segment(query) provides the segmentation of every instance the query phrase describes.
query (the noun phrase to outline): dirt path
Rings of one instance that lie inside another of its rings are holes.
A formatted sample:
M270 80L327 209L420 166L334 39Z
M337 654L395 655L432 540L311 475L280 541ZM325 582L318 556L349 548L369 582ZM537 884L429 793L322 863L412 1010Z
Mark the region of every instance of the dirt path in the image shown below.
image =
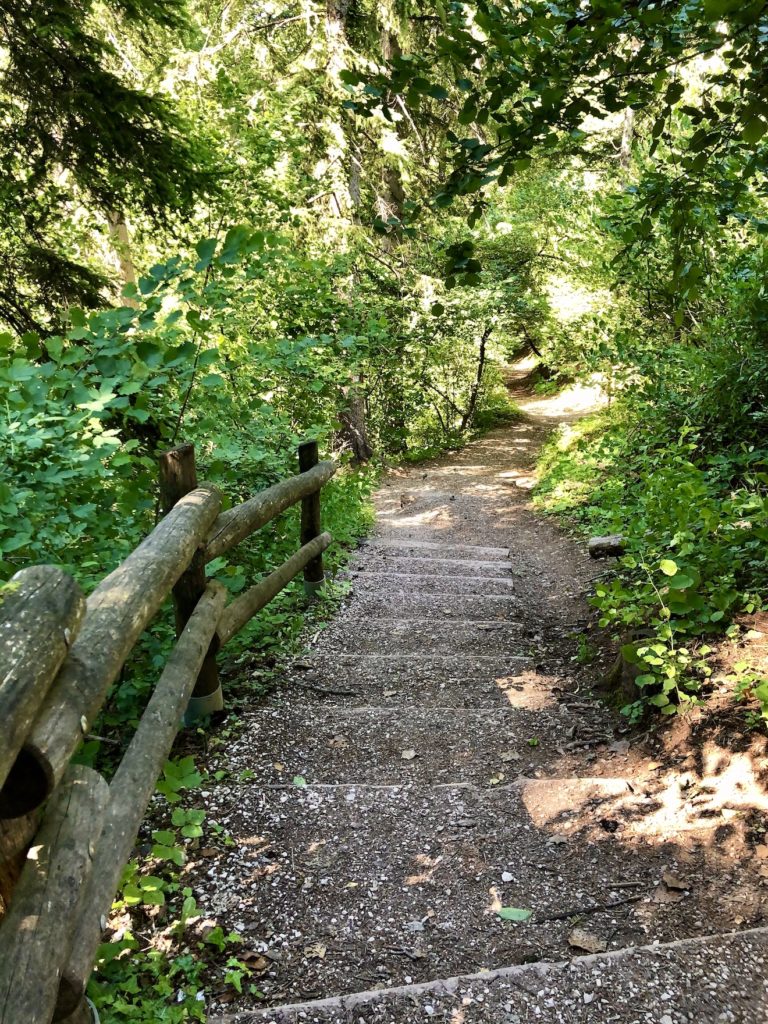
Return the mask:
M244 732L222 765L234 776L246 769L252 783L224 783L208 794L209 810L237 840L232 856L196 866L206 912L242 934L263 1000L245 995L210 1012L219 1021L477 1021L704 1022L757 1020L768 1008L762 977L768 944L762 931L701 944L698 937L761 926L768 908L754 856L768 812L741 772L726 789L708 786L706 776L628 744L619 719L588 694L592 670L578 661L578 638L591 617L585 596L596 569L582 549L530 509L531 473L538 448L555 423L583 411L583 402L521 397L525 421L489 434L453 455L391 475L377 496L378 528L353 561L351 595L344 609L293 667L276 698L246 716ZM640 946L640 950L553 966L581 954Z

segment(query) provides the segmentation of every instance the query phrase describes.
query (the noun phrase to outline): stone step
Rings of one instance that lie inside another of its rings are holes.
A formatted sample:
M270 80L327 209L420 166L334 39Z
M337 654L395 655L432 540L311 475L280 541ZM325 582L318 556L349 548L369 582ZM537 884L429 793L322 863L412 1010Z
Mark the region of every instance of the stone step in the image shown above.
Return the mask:
M276 690L273 699L279 705L295 703L423 707L436 706L470 707L481 706L499 708L524 694L528 688L518 674L530 665L529 658L443 655L324 655L314 651L288 669L283 685Z
M209 1018L209 1024L300 1024L422 1024L428 1020L474 1024L681 1024L751 1024L768 1018L768 986L764 975L768 961L768 927L621 949L559 961L543 961L389 988L377 987L349 995Z
M461 461L457 460L451 465L431 467L428 472L417 477L406 477L398 482L397 490L404 489L410 481L424 485L437 482L452 490L452 481L459 483L469 477L474 477L485 479L504 473L504 466L483 464L480 458L469 458Z
M241 715L245 737L231 744L216 766L236 775L248 768L259 785L287 783L295 776L302 776L309 784L326 783L386 785L421 783L500 785L537 772L547 763L558 766L549 774L569 772L570 767L565 750L566 724L575 725L573 714L550 697L550 705L536 708L512 708L499 698L494 708L443 707L411 708L406 715L400 707L364 706L360 708L276 706ZM593 736L594 722L586 717L581 722L583 736ZM602 731L608 743L613 738Z
M456 492L449 490L441 490L423 479L416 479L412 481L404 481L402 487L378 496L376 501L380 508L386 507L388 514L386 519L380 520L377 524L376 539L391 536L390 530L392 515L407 519L409 515L420 510L421 506L425 504L447 506L456 500ZM466 503L469 502L481 508L484 501L483 494L462 496L462 512L466 512ZM403 527L398 524L395 528L403 532ZM429 524L418 528L429 529Z
M375 594L353 593L349 603L349 613L355 615L380 618L415 619L433 618L437 619L490 620L510 620L520 617L520 599L510 595L477 595L421 594L406 590Z
M610 949L710 934L714 925L723 932L761 917L758 883L750 860L732 863L727 873L712 867L721 855L712 841L687 846L673 829L661 836L641 832L643 807L624 780L568 780L569 790L558 799L558 780L551 779L534 791L523 785L501 791L461 787L218 787L205 799L211 816L234 838L235 846L216 859L191 855L184 881L194 888L199 907L227 931L236 929L253 959L261 955L259 975L252 979L263 998L243 994L227 1011L246 1011L383 987L427 983L434 979L539 960L563 960L574 954L567 937L576 925ZM518 923L502 920L496 912L504 906L532 912L530 919ZM689 888L682 893L661 882L666 869L675 870ZM634 1022L648 1018L611 1016L606 1013L590 1020ZM576 799L574 781L582 783L583 799ZM553 801L556 813L550 816L542 802ZM635 999L637 990L628 988L624 999ZM587 1020L580 1016L563 1016L562 1021ZM224 1008L208 1006L211 1016Z
M413 540L406 537L398 538L376 536L362 543L360 550L364 552L371 551L397 555L401 557L434 558L441 559L482 561L509 560L509 549L504 547L482 546L463 543L440 542Z
M472 559L428 558L413 557L380 549L375 551L358 552L351 561L350 568L352 572L363 573L405 573L421 575L432 575L460 577L493 577L513 580L518 573L510 560L480 561Z
M390 488L377 496L377 504L384 505L388 503L401 512L408 513L407 497L412 490L425 491L432 488L438 496L446 493L462 503L466 495L485 499L486 503L500 496L507 497L510 491L515 491L517 480L528 476L534 469L533 465L526 466L506 467L500 465L482 466L477 461L455 466L433 469L425 476L400 479L396 488ZM455 508L464 510L457 504Z
M516 656L528 656L526 633L531 631L511 622L472 620L407 619L341 616L320 634L316 645L318 650L335 650L340 653L439 654L492 654Z
M395 592L424 594L424 593L491 596L489 595L513 595L517 585L515 579L511 577L436 575L431 575L403 572L392 572L376 573L355 571L349 574L355 593L386 593Z

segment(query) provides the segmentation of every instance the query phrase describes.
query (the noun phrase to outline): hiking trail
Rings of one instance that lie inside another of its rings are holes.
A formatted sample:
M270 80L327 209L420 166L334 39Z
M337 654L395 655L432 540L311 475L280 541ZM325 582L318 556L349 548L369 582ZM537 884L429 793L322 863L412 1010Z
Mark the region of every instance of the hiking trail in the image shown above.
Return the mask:
M535 456L553 426L584 413L591 396L576 392L553 398L531 396L513 376L510 385L525 417L435 461L390 473L376 497L377 525L350 565L351 593L342 610L288 671L285 686L244 716L243 731L216 767L252 774L252 782L223 782L206 794L209 813L231 833L237 845L228 855L193 865L200 905L228 929L238 930L262 1000L246 995L210 1008L210 1021L424 1022L648 1022L667 1024L756 1021L768 1008L765 980L768 939L765 879L756 868L749 830L768 807L750 763L692 763L687 753L658 755L625 738L622 720L589 692L597 671L579 660L577 638L590 624L586 593L602 566L530 506Z

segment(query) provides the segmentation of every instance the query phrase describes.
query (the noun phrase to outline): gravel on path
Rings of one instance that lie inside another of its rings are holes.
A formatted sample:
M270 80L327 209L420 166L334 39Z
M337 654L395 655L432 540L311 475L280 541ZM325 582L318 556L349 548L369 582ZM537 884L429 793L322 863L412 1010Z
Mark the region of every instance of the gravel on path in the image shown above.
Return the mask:
M430 463L391 472L376 497L377 527L349 567L350 596L336 618L285 673L284 686L244 716L240 737L218 758L222 781L205 795L212 814L233 837L232 851L209 850L187 866L202 906L226 929L239 930L260 996L222 991L210 1009L211 1019L241 1024L264 1020L406 1024L424 1020L553 1024L729 1024L766 1019L765 974L768 860L758 863L768 829L768 798L747 752L726 759L673 751L663 758L630 736L621 718L591 694L601 669L591 661L592 617L586 598L597 570L584 549L531 509L530 497L537 450L554 426L585 411L582 403L523 396L526 418Z

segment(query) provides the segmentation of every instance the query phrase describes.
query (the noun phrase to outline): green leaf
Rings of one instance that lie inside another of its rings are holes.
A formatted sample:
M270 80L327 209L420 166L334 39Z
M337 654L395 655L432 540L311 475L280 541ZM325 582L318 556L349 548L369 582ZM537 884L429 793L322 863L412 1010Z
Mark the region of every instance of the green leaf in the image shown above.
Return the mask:
M169 861L179 866L183 865L185 861L185 855L183 849L177 846L168 846L161 844L156 844L152 846L151 855L159 859Z
M157 843L166 846L173 846L176 841L176 837L175 833L165 830L152 831L152 838Z
M524 909L513 907L502 907L497 913L498 917L503 920L521 922L527 921L532 915L532 910Z
M213 257L216 249L217 242L217 238L209 238L198 241L195 247L197 253L200 261L198 265L198 269L202 269L208 265Z
M292 778L292 784L298 788L304 788L308 785L306 780L303 776L297 775Z
M122 898L126 904L131 905L139 904L142 900L142 893L138 886L131 883L128 883L122 887Z
M675 576L678 571L678 566L672 559L663 559L660 564L660 569L665 575L670 577Z
M750 145L755 144L760 141L768 129L768 122L759 117L754 117L742 128L741 135L743 141Z
M656 677L651 674L641 674L636 677L635 681L635 685L640 688L652 685L656 683Z
M148 876L145 878L141 879L141 899L144 904L161 906L165 904L165 896L163 891L164 885L163 881L153 876Z
M683 590L694 585L694 581L693 578L683 573L679 573L669 580L668 585L672 590Z

